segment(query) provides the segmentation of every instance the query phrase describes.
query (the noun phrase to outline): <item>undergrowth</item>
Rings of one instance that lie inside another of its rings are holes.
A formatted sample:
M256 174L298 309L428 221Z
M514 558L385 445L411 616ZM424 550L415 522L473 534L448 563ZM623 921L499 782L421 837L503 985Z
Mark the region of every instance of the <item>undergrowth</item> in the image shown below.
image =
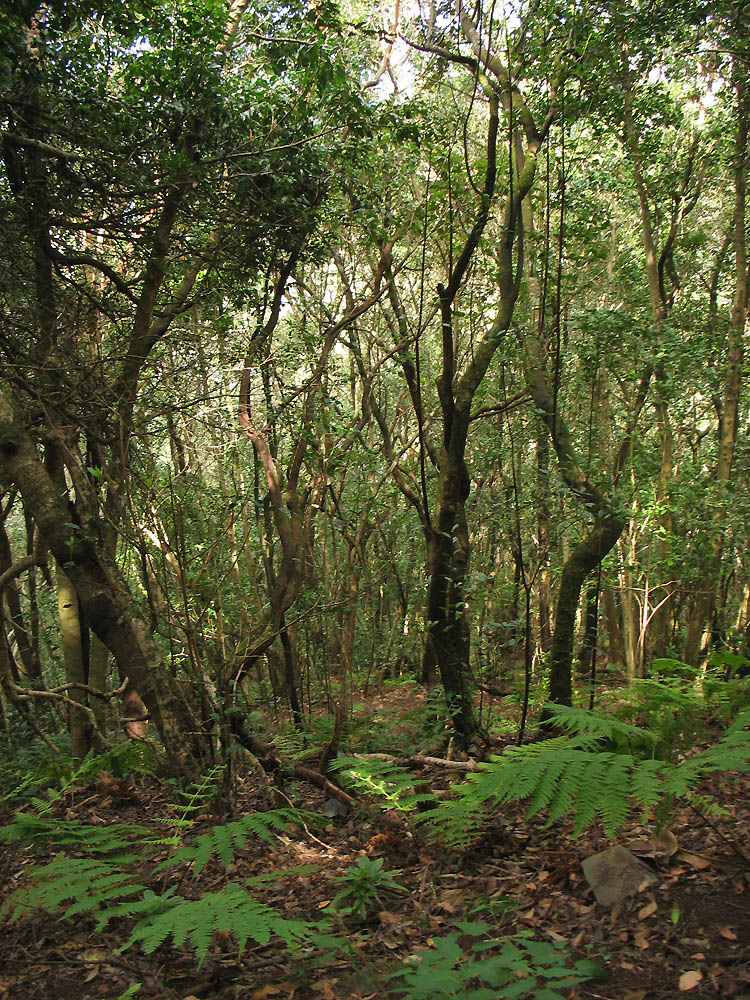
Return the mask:
M566 709L556 706L551 722L567 731L562 735L518 747L510 747L453 788L453 797L418 816L416 821L430 825L433 835L455 845L466 844L480 831L486 809L510 802L527 802L527 818L546 811L548 827L566 815L572 816L574 837L595 821L600 821L610 837L626 822L633 807L640 809L642 822L653 809L661 826L676 801L696 795L702 777L716 771L750 771L750 710L746 710L727 730L717 743L697 753L666 760L654 755L660 744L659 735L617 719L581 709Z

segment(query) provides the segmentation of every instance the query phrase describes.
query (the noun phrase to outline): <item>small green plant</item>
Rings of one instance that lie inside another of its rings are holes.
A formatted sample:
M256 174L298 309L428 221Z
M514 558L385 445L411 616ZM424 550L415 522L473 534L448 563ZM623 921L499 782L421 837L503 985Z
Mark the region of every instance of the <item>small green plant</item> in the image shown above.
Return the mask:
M162 821L173 829L174 835L170 838L166 838L164 842L171 841L177 844L180 839L179 834L194 825L197 818L220 793L222 780L226 767L225 763L220 763L211 768L198 779L190 783L188 787L184 790L178 787L179 800L170 804L172 815L167 819Z
M400 869L383 871L383 858L370 859L366 856L361 856L356 865L351 865L344 874L336 878L335 882L342 887L332 901L332 906L342 914L354 913L364 919L372 906L376 903L382 904L380 894L395 894L406 891L405 887L395 881L394 876L402 874Z
M460 922L455 925L461 933L453 932L435 940L432 947L411 957L405 965L390 976L395 985L389 994L402 1000L529 1000L563 1000L575 984L603 974L601 968L589 960L579 960L571 964L565 950L557 945L535 940L525 932L503 941L487 938L489 926L483 923Z

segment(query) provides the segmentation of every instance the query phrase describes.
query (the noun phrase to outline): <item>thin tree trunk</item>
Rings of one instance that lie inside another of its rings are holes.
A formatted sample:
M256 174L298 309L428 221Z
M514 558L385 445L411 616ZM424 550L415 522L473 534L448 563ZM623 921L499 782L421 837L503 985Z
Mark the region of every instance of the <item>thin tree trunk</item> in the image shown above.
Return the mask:
M710 554L703 573L696 586L696 597L687 628L684 656L687 663L696 664L700 658L701 640L706 626L711 620L720 577L724 527L728 507L727 486L731 480L737 434L748 301L748 269L745 234L747 153L748 141L748 102L746 69L739 57L735 57L733 63L734 81L737 97L738 118L734 152L735 198L733 229L736 277L735 292L727 333L727 359L719 434L719 452L715 478L719 501L714 507L711 519L713 535Z

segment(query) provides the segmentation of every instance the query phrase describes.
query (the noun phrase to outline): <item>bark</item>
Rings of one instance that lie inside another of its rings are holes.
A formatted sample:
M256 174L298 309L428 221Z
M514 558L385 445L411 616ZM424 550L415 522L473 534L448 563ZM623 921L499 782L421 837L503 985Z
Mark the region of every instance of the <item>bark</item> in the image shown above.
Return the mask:
M616 543L622 531L624 523L621 518L613 515L604 517L601 523L592 529L576 546L564 565L560 583L560 591L556 607L555 624L550 660L550 701L557 704L572 705L572 663L576 618L582 585L589 573L595 569Z
M745 233L748 130L748 103L746 71L738 58L734 61L734 81L737 97L738 117L734 155L735 201L733 219L733 236L736 278L735 289L727 334L726 369L719 432L719 451L715 477L719 500L712 513L711 523L713 534L710 552L704 571L695 588L696 597L686 634L684 656L686 662L696 665L700 657L702 636L712 618L720 576L724 526L728 508L727 487L731 480L737 436L744 349L744 339L748 307L748 270Z
M84 613L92 628L114 656L122 677L127 677L138 689L158 730L174 768L178 773L194 776L206 750L193 713L177 681L169 673L153 640L134 603L119 569L97 540L71 524L67 506L38 456L32 440L15 416L9 399L0 391L0 463L21 493L25 509L35 520L40 536L73 584Z
M7 602L11 634L15 642L20 660L19 667L28 679L38 682L42 680L41 664L32 644L32 638L22 610L19 591L15 579L8 583L4 591L4 597ZM0 574L5 573L13 564L12 552L9 538L3 525L0 529Z
M66 681L71 684L84 685L88 682L85 667L81 623L78 610L78 599L76 591L64 570L57 564L56 571L58 609L64 660ZM68 722L71 739L71 751L74 761L78 763L82 762L91 747L87 712L69 707L69 717ZM84 689L76 687L71 689L70 696L71 700L79 702L84 708L88 707L88 699Z
M622 632L621 612L616 600L614 591L612 586L604 586L602 594L609 649L609 663L625 666L625 651Z

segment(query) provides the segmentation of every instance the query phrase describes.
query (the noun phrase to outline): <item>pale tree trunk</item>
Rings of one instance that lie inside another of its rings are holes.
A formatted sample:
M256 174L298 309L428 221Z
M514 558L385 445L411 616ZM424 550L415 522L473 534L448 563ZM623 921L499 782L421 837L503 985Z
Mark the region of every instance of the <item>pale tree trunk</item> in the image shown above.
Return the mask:
M84 685L88 683L85 666L81 624L79 614L77 593L66 573L58 564L56 568L56 580L59 618L65 668L66 682L73 685ZM71 739L71 753L75 762L80 763L91 748L89 720L86 711L69 707L69 728ZM67 697L87 708L87 696L83 688L74 686L70 688Z
M745 233L748 118L747 72L740 58L735 56L733 65L738 115L734 157L735 200L733 220L733 237L736 277L735 292L727 332L726 369L719 432L719 450L715 478L718 501L713 507L711 518L712 537L710 554L704 565L704 572L695 585L696 598L688 623L684 652L686 663L697 664L700 657L702 636L710 624L720 577L724 530L728 506L727 487L731 480L738 426L739 405L742 375L744 338L748 306L748 268Z

